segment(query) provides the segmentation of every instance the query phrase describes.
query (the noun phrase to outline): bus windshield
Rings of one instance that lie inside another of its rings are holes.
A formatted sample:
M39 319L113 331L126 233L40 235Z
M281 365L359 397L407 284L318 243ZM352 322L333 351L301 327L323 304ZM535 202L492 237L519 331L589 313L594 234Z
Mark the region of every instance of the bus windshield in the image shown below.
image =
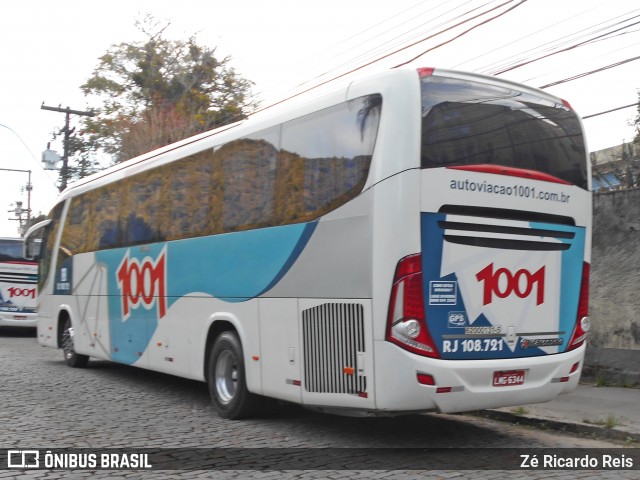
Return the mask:
M499 165L543 172L587 190L584 140L579 120L576 114L565 106L504 86L491 85L458 79L430 76L421 78L422 93L422 133L421 164L423 168L486 164Z
M0 239L0 261L10 261L23 260L23 241L20 239Z

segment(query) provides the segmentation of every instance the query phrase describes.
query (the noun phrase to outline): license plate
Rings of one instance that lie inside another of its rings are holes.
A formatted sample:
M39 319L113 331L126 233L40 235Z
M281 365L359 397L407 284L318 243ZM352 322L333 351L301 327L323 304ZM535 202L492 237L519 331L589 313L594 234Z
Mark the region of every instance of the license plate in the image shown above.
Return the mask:
M524 384L525 378L525 370L513 370L511 371L495 371L493 375L493 387L513 386L520 385Z

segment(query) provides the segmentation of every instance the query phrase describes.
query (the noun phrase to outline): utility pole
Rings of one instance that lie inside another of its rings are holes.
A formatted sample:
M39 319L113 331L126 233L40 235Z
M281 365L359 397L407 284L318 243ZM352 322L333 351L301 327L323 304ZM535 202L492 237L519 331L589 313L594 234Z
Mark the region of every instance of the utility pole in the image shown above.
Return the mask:
M65 113L65 127L61 130L64 132L63 153L62 161L63 161L62 167L60 173L60 185L59 190L61 191L66 188L69 175L69 169L68 165L69 155L69 141L71 134L75 131L75 127L70 130L70 115L74 114L75 115L93 117L96 113L89 111L83 111L73 110L68 107L64 108L47 106L43 103L40 109L61 113Z
M16 220L20 222L19 224L21 232L21 237L24 233L22 230L23 224L23 220L22 215L26 213L27 218L26 219L27 223L31 217L31 194L33 187L31 181L31 170L11 169L4 168L0 168L3 171L28 173L28 182L26 186L27 196L27 206L26 210L22 208L23 203L20 201L15 201L16 208L13 210L9 210L8 213L14 213L17 218L9 218L9 220Z

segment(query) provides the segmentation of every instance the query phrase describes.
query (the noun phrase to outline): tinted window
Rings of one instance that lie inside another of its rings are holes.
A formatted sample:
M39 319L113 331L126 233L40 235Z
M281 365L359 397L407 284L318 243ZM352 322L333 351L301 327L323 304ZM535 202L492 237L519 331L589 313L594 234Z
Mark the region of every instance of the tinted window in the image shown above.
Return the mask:
M23 242L17 239L15 240L0 240L0 261L15 260L19 259L22 260L23 254Z
M314 220L357 196L366 182L380 118L381 96L375 95L353 100L250 135L98 188L73 199L67 217L62 243L68 255L89 251L289 224Z
M264 131L250 137L231 142L221 147L216 153L217 159L222 163L224 183L223 191L222 224L222 229L226 231L275 225L274 204L276 192L276 176L278 157L277 143L279 138L279 128Z
M283 124L280 158L284 184L279 187L285 194L289 193L293 208L286 214L284 218L294 217L293 221L302 221L316 218L338 207L356 196L362 189L366 181L373 152L380 118L382 99L380 95L373 95L353 100Z
M94 243L90 240L90 233L93 229L93 217L91 210L92 206L91 195L83 195L72 199L69 208L66 219L60 246L63 252L68 256L90 249L90 244Z
M585 147L581 126L576 114L561 104L555 104L535 96L500 86L495 86L454 79L435 77L423 77L422 85L422 168L459 165L496 164L544 172L586 189L587 181Z
M122 196L125 200L119 217L124 236L123 241L125 245L133 245L156 242L162 240L164 236L161 230L165 203L162 199L163 184L166 167L149 170L128 178L120 184Z
M42 241L41 255L39 260L38 279L38 286L39 290L42 290L48 275L54 247L64 203L60 203L53 208L48 217L52 221L44 229ZM65 257L61 249L58 261L60 265Z
M122 237L120 215L120 207L123 190L120 183L115 183L104 186L97 190L95 201L94 209L96 216L98 243L98 249L111 248L120 246Z

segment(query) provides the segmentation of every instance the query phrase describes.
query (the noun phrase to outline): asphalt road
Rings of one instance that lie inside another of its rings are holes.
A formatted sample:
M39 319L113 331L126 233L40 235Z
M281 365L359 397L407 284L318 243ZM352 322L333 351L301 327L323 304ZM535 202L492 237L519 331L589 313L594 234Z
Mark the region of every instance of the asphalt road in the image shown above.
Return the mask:
M207 386L202 383L102 361L91 361L87 369L74 369L65 365L60 351L39 346L32 331L24 332L13 329L0 329L0 374L2 379L0 393L0 453L5 449L112 449L123 448L142 451L192 452L207 454L228 452L234 461L211 468L180 470L131 471L105 470L0 470L0 480L15 478L223 478L485 478L638 478L638 471L505 470L498 449L516 449L520 452L535 452L535 448L544 448L561 453L563 448L615 448L621 446L610 442L543 431L472 416L427 414L390 418L355 418L326 415L290 405L276 405L262 418L239 421L219 419L211 406ZM436 469L401 468L397 457L384 464L385 451L403 452L409 462L435 448L455 448ZM483 467L469 471L464 452L470 456L482 446ZM265 454L277 457L267 470L257 469Z

